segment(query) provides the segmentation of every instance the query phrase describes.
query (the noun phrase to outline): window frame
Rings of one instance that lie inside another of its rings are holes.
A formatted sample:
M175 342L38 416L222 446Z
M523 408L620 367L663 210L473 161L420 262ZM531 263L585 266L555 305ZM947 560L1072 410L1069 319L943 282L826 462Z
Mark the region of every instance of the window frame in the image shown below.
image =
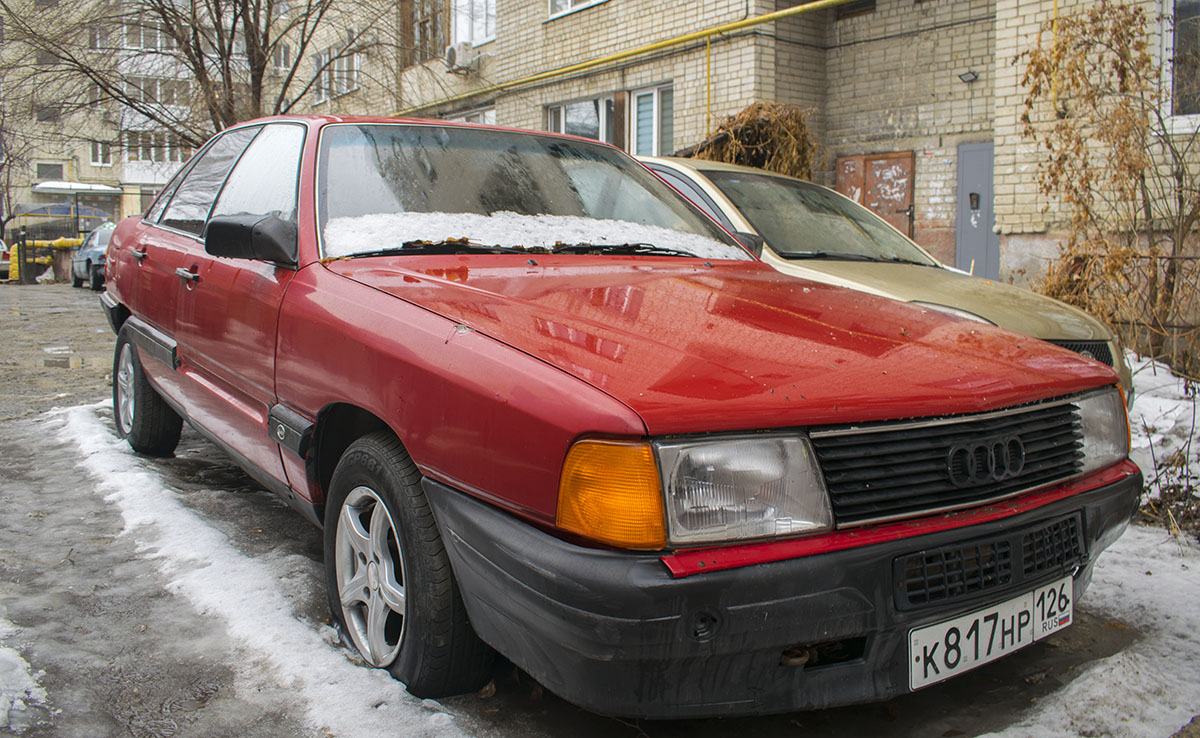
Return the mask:
M93 167L113 167L112 146L111 142L93 140L89 142L90 144L90 162Z
M553 20L559 18L584 10L588 8L608 2L608 0L574 0L565 0L568 7L563 10L555 11L553 8L555 0L547 0L548 14L547 20Z
M495 40L496 36L497 0L450 0L450 36L451 44L470 43L473 48L477 48ZM475 12L477 2L482 6L484 13L484 35L479 38L475 38L474 31L476 23ZM460 18L465 12L467 16L465 27L471 29L470 37L464 37L460 32ZM489 15L492 21L491 30L488 34L487 22Z
M1164 26L1161 35L1162 43L1161 54L1164 84L1166 92L1163 103L1163 116L1169 134L1190 134L1200 131L1200 112L1189 114L1175 114L1174 60L1175 44L1175 7L1177 0L1170 0L1169 8L1164 8L1163 19Z
M618 118L615 110L616 104L616 95L612 93L605 93L597 95L551 104L544 107L544 131L566 135L579 135L567 133L566 128L566 107L573 105L592 103L596 103L598 111L598 136L595 140L602 143L615 144L607 135L610 128L614 131L611 139L617 139L616 127L622 123ZM554 111L558 111L558 128L552 126ZM609 103L613 108L613 112L609 113ZM589 138L584 135L580 138Z
M673 155L674 137L674 87L673 82L667 82L630 91L627 107L627 124L629 151L633 156L669 156ZM650 151L641 151L638 147L637 111L639 98L646 95L652 95L652 145ZM662 127L661 114L662 103L661 94L663 90L670 90L672 94L672 151L666 152L661 152Z

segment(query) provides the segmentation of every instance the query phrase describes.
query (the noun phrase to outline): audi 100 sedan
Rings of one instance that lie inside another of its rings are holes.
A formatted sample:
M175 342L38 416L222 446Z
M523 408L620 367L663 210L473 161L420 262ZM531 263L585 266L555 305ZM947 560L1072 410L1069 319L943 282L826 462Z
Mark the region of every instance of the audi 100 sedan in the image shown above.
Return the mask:
M332 615L364 662L388 670L418 696L470 691L488 679L491 655L500 652L557 694L588 709L627 716L672 717L767 713L883 699L950 679L1069 627L1097 557L1129 524L1143 480L1129 459L1126 408L1113 370L1069 351L976 321L777 273L624 153L606 145L563 136L429 121L289 116L248 122L217 135L182 168L143 215L123 220L111 238L103 303L116 333L113 400L116 429L139 453L172 454L184 419L324 531L326 581Z

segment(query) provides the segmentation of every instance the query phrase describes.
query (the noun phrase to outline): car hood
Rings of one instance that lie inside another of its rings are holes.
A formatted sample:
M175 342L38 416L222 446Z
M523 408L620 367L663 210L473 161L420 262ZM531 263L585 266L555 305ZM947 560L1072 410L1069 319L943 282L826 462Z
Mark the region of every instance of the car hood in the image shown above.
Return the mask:
M968 311L1006 328L1047 340L1109 340L1112 334L1102 323L1076 308L1023 288L970 276L949 269L902 264L825 260L788 261L764 248L764 260L784 273L865 291L894 299L944 305Z
M383 257L328 262L332 271L435 312L457 323L445 340L463 331L475 330L547 362L610 394L640 415L650 435L814 425L985 411L1074 392L1116 381L1111 369L1053 346L980 323L833 286L785 277L757 262L705 262L689 259L537 255L536 259L500 255L463 257L427 256Z

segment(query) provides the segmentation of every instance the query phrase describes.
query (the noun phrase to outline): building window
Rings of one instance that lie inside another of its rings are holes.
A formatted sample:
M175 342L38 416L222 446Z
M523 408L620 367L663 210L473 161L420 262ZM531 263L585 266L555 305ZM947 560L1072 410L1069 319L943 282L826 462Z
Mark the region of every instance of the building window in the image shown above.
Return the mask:
M356 32L352 30L347 32L346 44L336 47L331 47L316 55L315 62L317 69L317 77L315 93L315 101L320 102L352 91L358 87L359 57L358 53L347 53L356 40Z
M547 129L554 132L579 136L611 143L614 141L616 118L614 111L614 97L607 96L547 107Z
M489 107L468 112L446 118L446 120L456 122L476 123L481 124L492 125L496 125L496 113L494 107Z
M402 63L406 66L412 66L441 56L447 43L444 18L444 10L446 6L444 0L412 0L407 4L408 12L402 17L404 42Z
M1200 0L1175 0L1174 7L1171 59L1171 113L1176 116L1200 115Z
M160 131L125 131L124 138L127 160L131 162L151 162L158 163L171 162L176 163L185 161L191 156L191 148L185 144L176 136Z
M58 121L61 115L61 111L59 107L55 105L40 105L35 107L34 112L35 119L39 122L54 122Z
M836 7L836 19L840 20L871 13L875 10L876 3L875 0L854 0Z
M88 48L92 50L101 50L108 47L108 43L107 30L101 27L92 26L88 31L89 35Z
M633 151L634 155L652 156L669 155L674 152L673 107L673 88L670 84L650 89L632 93L631 120L631 128L633 132Z
M273 65L276 69L285 70L291 68L291 50L289 45L285 43L279 43L276 47L272 56Z
M454 43L469 42L475 47L493 39L495 34L496 0L452 0Z
M95 166L111 166L112 162L111 151L111 146L110 142L93 141L90 143L91 153L91 164Z
M606 0L549 0L549 12L551 17L567 14L572 11L606 2Z
M38 163L36 166L36 178L43 181L50 180L60 181L64 179L64 168L62 163L56 164Z
M187 105L190 101L190 83L186 80L136 76L127 78L127 91L131 99L151 104L174 105Z
M174 38L153 23L148 21L132 20L125 27L125 44L127 48L135 49L162 50L171 50L175 48Z

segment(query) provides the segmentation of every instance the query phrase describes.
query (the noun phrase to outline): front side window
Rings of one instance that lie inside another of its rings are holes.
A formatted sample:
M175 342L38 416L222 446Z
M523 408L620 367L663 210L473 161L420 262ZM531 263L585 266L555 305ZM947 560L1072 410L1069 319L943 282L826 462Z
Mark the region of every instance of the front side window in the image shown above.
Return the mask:
M659 156L670 155L674 150L674 138L673 119L674 113L673 88L670 84L632 93L633 102L631 114L634 143L634 154L642 156Z
M906 262L932 266L938 265L914 244L869 210L826 188L797 180L765 174L754 174L716 170L700 171L727 197L779 256L791 259L839 259Z
M494 39L496 16L496 0L452 0L453 38L455 43L466 42L476 46Z
M226 133L211 146L195 164L176 190L160 221L163 225L190 233L200 235L218 193L235 162L260 129L256 127L233 130Z
M597 246L644 247L718 259L747 259L747 253L717 226L687 204L649 172L610 147L552 137L449 127L389 125L327 126L322 133L318 185L318 207L324 256L334 257L381 251L416 252L429 246L556 250Z
M271 214L281 219L295 222L299 165L304 138L304 127L297 125L276 124L265 127L239 159L222 191L213 210L212 216L245 214L264 215Z
M547 130L554 132L583 137L610 143L614 141L615 126L614 97L606 96L581 101L549 106L547 110Z

